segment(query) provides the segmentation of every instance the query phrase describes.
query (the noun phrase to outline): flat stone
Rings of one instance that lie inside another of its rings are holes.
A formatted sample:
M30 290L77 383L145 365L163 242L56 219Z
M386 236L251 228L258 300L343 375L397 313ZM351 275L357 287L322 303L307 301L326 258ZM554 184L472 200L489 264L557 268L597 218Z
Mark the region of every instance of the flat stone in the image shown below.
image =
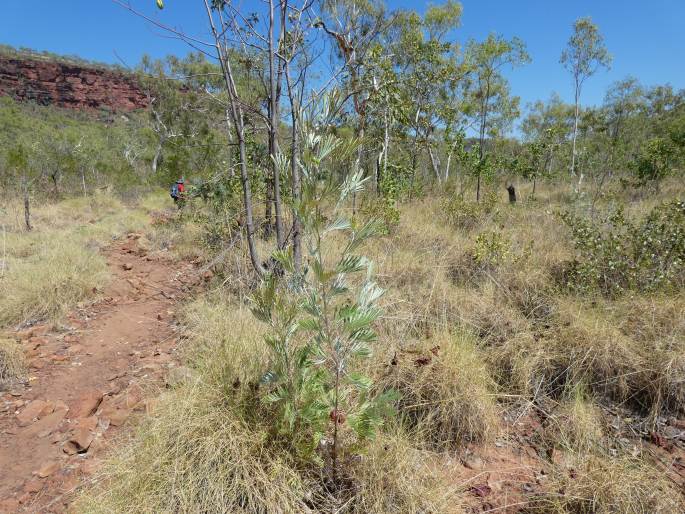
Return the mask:
M68 410L64 408L54 410L56 411L41 419L26 430L26 435L31 436L36 436L41 438L46 437L53 433L59 426L62 421L66 416Z
M95 413L102 400L103 396L101 392L93 390L84 395L77 400L76 404L72 410L72 418L85 418Z
M93 441L93 434L88 427L78 427L71 435L65 446L65 452L71 455L75 453L83 453L87 452L90 445Z
M33 400L17 415L17 419L19 426L26 426L32 423L36 419L40 416L41 412L48 406L47 402L40 400Z
M48 415L53 413L55 409L55 405L53 402L47 401L45 406L41 411L38 417L38 418L42 418Z
M85 428L91 431L95 431L95 430L98 425L98 416L90 416L90 417L77 420L79 428Z
M125 399L124 404L126 408L132 409L142 401L144 397L143 389L137 384L132 384L125 392Z
M44 464L41 467L36 474L41 478L45 478L53 474L60 469L60 463L56 461L52 461Z
M130 413L129 409L114 407L116 406L109 406L102 411L101 415L103 419L108 420L110 425L115 426L121 426L126 420L129 417Z

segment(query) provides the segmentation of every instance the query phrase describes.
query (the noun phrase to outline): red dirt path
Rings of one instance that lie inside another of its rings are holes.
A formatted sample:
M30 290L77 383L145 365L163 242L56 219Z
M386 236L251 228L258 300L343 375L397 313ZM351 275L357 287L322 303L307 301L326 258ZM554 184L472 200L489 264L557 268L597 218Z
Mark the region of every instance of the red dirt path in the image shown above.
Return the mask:
M173 310L174 304L200 280L192 264L175 262L159 254L149 254L138 244L139 234L131 234L105 251L113 281L104 288L101 301L70 314L62 327L38 326L13 335L22 341L30 366L28 382L0 394L0 512L64 512L79 485L96 471L107 442L125 430L128 418L149 407L147 390L160 386L169 369L175 366L178 337Z

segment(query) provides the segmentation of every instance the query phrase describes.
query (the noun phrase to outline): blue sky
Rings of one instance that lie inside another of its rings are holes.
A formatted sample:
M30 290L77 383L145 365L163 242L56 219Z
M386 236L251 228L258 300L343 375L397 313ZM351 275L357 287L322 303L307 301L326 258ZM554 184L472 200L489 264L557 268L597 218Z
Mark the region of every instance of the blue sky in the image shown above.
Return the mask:
M554 90L569 102L572 98L571 80L559 62L559 56L570 34L573 21L580 16L591 16L604 34L607 46L615 58L610 72L601 71L586 84L582 101L587 104L601 103L608 84L629 75L634 75L647 85L670 83L677 88L685 88L685 30L685 0L565 0L463 0L464 10L462 26L455 35L457 40L465 41L469 38L483 39L490 32L498 32L507 37L519 36L526 42L533 61L530 65L507 73L514 93L522 97L523 104L539 99L547 99ZM74 54L89 59L112 63L121 60L134 66L145 52L157 58L169 53L184 54L188 48L182 43L163 36L162 32L108 0L0 0L0 43L34 48L64 54ZM163 22L200 36L207 34L201 0L165 0L166 8L160 12L154 6L154 0L131 0L131 4ZM412 8L422 11L428 3L405 0L389 0L389 8ZM259 10L260 0L241 0L246 9Z

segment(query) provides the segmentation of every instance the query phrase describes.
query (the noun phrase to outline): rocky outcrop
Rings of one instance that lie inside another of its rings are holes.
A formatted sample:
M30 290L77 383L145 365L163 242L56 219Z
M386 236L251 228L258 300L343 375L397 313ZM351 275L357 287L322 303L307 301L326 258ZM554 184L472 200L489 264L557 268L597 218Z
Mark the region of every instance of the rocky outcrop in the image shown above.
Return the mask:
M14 58L0 56L0 95L8 95L20 101L34 101L42 105L51 105L82 110L107 109L113 111L129 111L140 108L145 108L148 104L148 97L141 89L134 77L113 70L85 67L80 65L58 62Z

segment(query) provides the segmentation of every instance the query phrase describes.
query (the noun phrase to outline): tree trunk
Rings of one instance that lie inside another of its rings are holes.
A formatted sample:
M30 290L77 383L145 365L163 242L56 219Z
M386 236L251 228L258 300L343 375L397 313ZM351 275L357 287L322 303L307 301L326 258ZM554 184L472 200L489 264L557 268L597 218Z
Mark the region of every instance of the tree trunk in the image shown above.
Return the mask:
M32 229L30 218L30 203L29 190L28 179L25 173L22 177L22 186L24 209L24 217L26 229L27 231L31 231Z
M157 172L159 161L161 157L163 142L160 140L156 149L154 157L151 164L152 172L154 176Z
M384 136L382 158L382 167L378 181L377 187L378 191L382 193L382 182L387 175L387 169L389 146L389 119L387 106L384 112Z
M417 166L417 155L418 151L417 144L417 134L415 134L412 152L412 171L410 183L409 200L411 201L413 197L414 186L416 170Z
M238 95L233 76L228 53L224 51L219 34L216 29L209 2L205 0L206 11L215 42L215 46L221 67L223 76L228 93L231 112L232 123L238 140L240 159L241 180L246 219L247 238L250 257L254 270L258 275L262 276L265 270L260 261L255 242L252 196L247 166L246 148L244 134L244 121L242 109L238 101ZM230 144L230 135L228 139Z
M280 175L276 159L278 152L278 119L279 89L276 76L275 64L276 52L274 46L274 5L273 0L269 0L269 98L270 102L269 111L270 118L269 125L269 145L273 185L273 195L275 218L275 226L277 242L277 247L281 250L284 246L284 240L280 186ZM278 76L280 76L280 63Z
M51 178L53 182L53 193L57 198L59 195L59 170L56 170L58 171L54 171L51 175Z
M480 199L481 181L482 166L484 155L484 146L486 129L487 115L487 109L490 91L490 83L488 79L486 89L486 93L481 103L481 119L479 137L479 165L481 165L481 169L478 169L476 199L478 203Z
M572 141L572 152L571 175L573 177L575 177L576 148L578 127L579 119L579 97L580 95L578 79L576 77L575 82L575 110L574 125Z
M274 228L273 217L273 176L269 176L268 172L265 177L265 206L263 226L263 235L264 239L270 238Z
M285 67L285 74L288 91L288 96L291 108L291 171L293 206L293 224L292 228L293 246L293 257L296 274L301 273L302 265L302 250L301 245L302 233L302 225L296 207L301 198L301 185L300 170L298 164L299 150L298 127L299 118L298 115L298 108L292 83L290 73L289 64L286 60Z
M365 130L362 120L360 120L360 125L358 129L357 136L359 141L359 145L357 149L357 156L356 156L354 169L357 174L361 169L361 163L363 151L363 141ZM352 194L352 215L354 216L356 212L357 195L355 190Z
M83 167L80 168L81 174L82 184L83 192L84 196L87 196L87 192L85 176L85 168Z
M431 162L432 167L437 179L438 183L441 183L441 176L439 167L439 163L436 157L433 152L432 148L429 144L428 147L428 151Z

